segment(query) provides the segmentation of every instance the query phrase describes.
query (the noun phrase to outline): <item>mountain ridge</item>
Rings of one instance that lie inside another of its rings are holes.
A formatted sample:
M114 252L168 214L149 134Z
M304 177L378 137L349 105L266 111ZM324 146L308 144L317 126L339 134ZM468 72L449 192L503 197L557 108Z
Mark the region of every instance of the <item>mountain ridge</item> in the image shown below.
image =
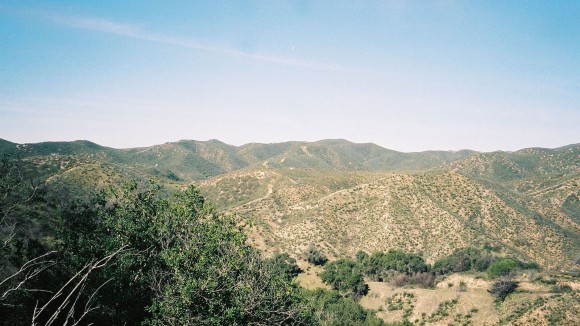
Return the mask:
M374 143L354 143L344 139L325 139L313 142L301 141L292 141L277 143L250 143L238 146L227 144L216 139L206 141L190 140L182 140L145 147L119 149L103 146L87 140L80 140L68 142L47 142L20 144L0 139L0 153L16 152L21 157L52 155L81 155L98 158L109 162L129 165L155 175L169 175L182 180L202 180L218 175L261 165L277 168L306 168L353 171L388 171L421 170L445 167L449 164L482 154L507 155L524 151L542 150L547 151L573 149L580 147L577 143L554 149L524 149L514 152L494 152L488 153L469 150L451 151L441 151L431 150L419 152L401 152L384 148Z

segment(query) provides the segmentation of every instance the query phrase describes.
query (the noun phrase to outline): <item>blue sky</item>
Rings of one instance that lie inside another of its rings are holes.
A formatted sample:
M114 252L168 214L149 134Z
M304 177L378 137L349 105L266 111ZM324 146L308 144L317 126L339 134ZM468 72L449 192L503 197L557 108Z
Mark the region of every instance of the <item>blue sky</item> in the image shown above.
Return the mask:
M215 138L231 144L343 138L356 142L373 142L387 148L404 151L436 149L514 150L531 146L556 147L580 141L580 1L142 1L3 1L0 5L0 138L20 143L41 141L87 139L113 148L143 146L184 139L205 140Z

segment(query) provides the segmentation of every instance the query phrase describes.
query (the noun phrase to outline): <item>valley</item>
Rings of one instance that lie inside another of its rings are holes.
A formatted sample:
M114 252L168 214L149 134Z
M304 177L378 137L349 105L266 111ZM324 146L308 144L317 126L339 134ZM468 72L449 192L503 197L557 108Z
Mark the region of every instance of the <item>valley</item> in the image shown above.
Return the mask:
M219 213L235 220L247 232L249 244L260 251L265 258L284 252L297 261L302 271L295 281L306 289L331 288L318 277L324 269L304 261L304 252L310 247L316 247L331 261L353 259L361 250L368 254L398 250L416 255L431 266L460 249L479 248L496 257L510 257L526 264L538 264L540 271L523 269L513 276L519 283L518 289L500 304L487 292L493 282L485 273L472 271L439 275L431 287L396 285L391 281L379 282L365 277L369 290L359 303L387 323L408 321L415 325L532 325L572 325L578 322L577 315L569 311L579 310L580 218L580 144L553 149L525 149L514 152L479 153L474 151L402 153L389 150L373 144L357 144L342 140L325 140L313 143L293 142L274 144L249 144L237 147L212 140L206 142L184 141L134 149L112 149L85 141L53 143L22 144L0 141L0 153L9 153L23 162L37 177L53 187L77 194L87 193L118 186L131 179L145 184L151 178L168 193L194 185ZM566 291L553 290L556 285L565 287Z

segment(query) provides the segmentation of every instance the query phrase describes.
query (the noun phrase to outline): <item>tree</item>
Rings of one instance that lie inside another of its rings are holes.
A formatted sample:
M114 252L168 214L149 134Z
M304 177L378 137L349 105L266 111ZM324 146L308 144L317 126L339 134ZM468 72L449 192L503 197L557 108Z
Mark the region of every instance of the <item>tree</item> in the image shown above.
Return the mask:
M326 264L324 270L320 275L321 279L326 283L332 286L335 290L352 295L355 300L356 300L368 293L368 286L364 281L360 268L356 262L346 259L339 259L339 260Z
M79 256L90 256L106 248L126 246L127 252L119 256L114 268L103 271L103 277L109 277L114 280L110 287L118 299L107 298L118 305L120 301L128 304L130 300L135 300L131 313L124 315L118 307L116 315L130 323L140 323L144 318L149 325L182 324L280 324L296 322L301 318L299 291L285 275L280 275L273 265L263 260L258 252L246 244L246 237L235 220L218 214L192 186L169 197L164 197L159 186L153 184L142 186L132 183L120 190L114 191L102 199L91 221L83 220L93 227L83 226L75 238L83 241L78 245L70 236L68 242L73 244L73 252L83 253ZM104 299L103 304L112 305Z
M45 187L24 161L5 155L0 160L0 314L5 322L14 325L22 324L22 315L31 315L35 301L46 298L52 284L49 272L57 263L56 252L40 240L46 235L46 211L50 210L44 200Z
M363 308L356 302L348 298L344 298L335 292L319 289L311 291L304 291L305 299L307 303L307 308L310 319L308 324L317 325L327 325L332 326L337 325L354 325L375 326L386 325L383 321L375 316L373 312Z
M277 274L286 276L288 279L292 279L298 275L302 271L296 263L295 259L290 257L287 253L277 253L271 258L266 260L266 263L270 265L274 272Z
M304 254L305 260L314 265L324 265L328 260L324 254L317 248L312 245L308 247L308 248Z
M497 261L493 263L488 267L487 271L488 277L492 279L502 276L507 276L513 273L520 266L519 262L513 259L509 258L505 258Z
M376 281L383 281L397 273L402 273L408 275L413 275L417 273L427 272L429 271L429 267L421 257L415 254L410 253L406 253L400 250L390 250L386 253L380 252L375 252L363 261L363 265L364 273L372 279Z
M488 291L499 301L504 301L507 296L514 291L518 287L518 283L507 278L503 279L497 281L493 283L491 287Z

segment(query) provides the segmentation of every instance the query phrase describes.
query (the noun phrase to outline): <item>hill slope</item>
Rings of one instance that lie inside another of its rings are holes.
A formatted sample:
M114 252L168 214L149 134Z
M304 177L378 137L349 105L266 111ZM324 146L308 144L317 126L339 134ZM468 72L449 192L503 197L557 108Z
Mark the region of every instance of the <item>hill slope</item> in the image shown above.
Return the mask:
M205 141L183 140L181 141L141 148L117 149L105 147L86 141L62 142L48 142L32 144L16 144L5 141L0 143L0 153L17 152L20 157L55 155L74 155L101 160L133 167L152 175L183 180L200 180L238 170L262 165L267 167L288 168L306 168L331 170L364 171L421 170L436 167L469 157L476 153L472 151L447 152L443 151L431 151L415 153L405 153L389 150L371 143L363 144L352 143L345 140L324 140L316 142L289 142L273 144L248 144L237 147L214 140Z
M506 252L524 259L533 260L547 267L570 266L580 251L580 225L555 207L533 198L515 193L452 171L413 173L395 173L327 172L314 170L265 169L239 173L235 173L200 182L199 187L205 195L224 209L254 223L254 242L265 250L281 250L298 256L311 244L318 244L333 257L353 256L359 249L370 252L395 248L421 253L431 262L457 248L488 244L500 247Z
M42 174L51 176L50 182L68 187L95 188L109 182L117 183L128 178L146 179L153 177L172 188L182 186L194 180L204 194L221 210L234 214L253 225L253 242L265 251L282 250L297 256L310 244L319 244L332 257L352 256L358 250L374 251L395 248L421 253L430 262L461 247L492 245L512 255L536 261L546 267L554 268L571 266L580 253L580 146L572 145L555 149L529 149L513 152L478 153L472 151L404 153L388 150L373 144L356 144L343 140L325 140L317 142L290 142L275 144L248 144L237 147L213 140L203 142L186 140L143 148L113 149L85 141L40 143L20 145L5 141L0 141L0 149L6 152L15 151L26 160L32 162Z

